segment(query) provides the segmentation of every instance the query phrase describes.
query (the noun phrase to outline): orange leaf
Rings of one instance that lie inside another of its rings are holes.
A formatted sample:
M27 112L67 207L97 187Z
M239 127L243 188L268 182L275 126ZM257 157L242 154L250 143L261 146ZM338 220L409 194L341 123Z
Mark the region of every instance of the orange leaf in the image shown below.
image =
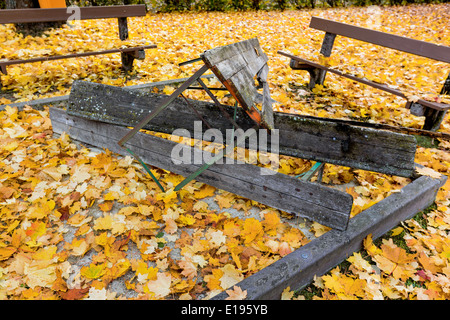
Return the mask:
M65 292L59 292L60 297L64 300L78 300L83 298L89 291L89 286L88 288L78 289L69 289Z
M6 247L4 248L0 248L0 261L5 260L7 260L11 255L15 253L17 249L13 247Z
M113 205L114 202L112 201L106 201L100 204L99 205L100 210L104 212L108 212L112 209Z

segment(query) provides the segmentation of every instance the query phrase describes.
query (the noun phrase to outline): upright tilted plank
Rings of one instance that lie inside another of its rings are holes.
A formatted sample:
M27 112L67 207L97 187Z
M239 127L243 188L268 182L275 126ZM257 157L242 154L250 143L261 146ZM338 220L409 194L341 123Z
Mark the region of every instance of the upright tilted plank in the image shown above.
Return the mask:
M220 47L205 51L201 56L204 62L214 73L254 121L261 124L268 129L273 129L273 116L267 82L268 68L267 64L268 58L261 48L257 37L249 40L244 41ZM258 96L258 92L255 86L255 75L262 86L266 86L267 93L264 93L262 110L260 112L255 104Z

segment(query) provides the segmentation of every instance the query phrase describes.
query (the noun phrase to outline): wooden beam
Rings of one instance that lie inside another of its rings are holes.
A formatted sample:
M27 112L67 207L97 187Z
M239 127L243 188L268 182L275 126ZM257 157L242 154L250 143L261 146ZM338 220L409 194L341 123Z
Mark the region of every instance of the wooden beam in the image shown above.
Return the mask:
M412 39L405 37L369 29L321 18L313 17L310 22L310 27L316 29L370 43L405 52L425 57L439 61L450 63L450 47L443 45L435 44L419 40Z
M407 177L411 177L414 173L414 160L416 148L416 142L413 136L371 128L367 128L332 119L326 119L274 112L274 127L279 130L279 153L285 155L360 169ZM122 88L83 81L74 81L67 107L68 113L86 118L124 126L132 127L148 114L167 97L166 95L136 92ZM156 117L143 128L149 130L167 133L171 134L176 129L186 129L191 135L196 130L195 121L199 121L198 117L193 113L184 99L176 98L165 110L163 114ZM225 138L226 130L231 128L230 122L214 104L202 101L188 100L211 126L221 131ZM236 123L245 131L255 126L253 122L243 109L237 108ZM222 107L232 116L235 108L223 105ZM208 129L202 126L203 133Z
M345 230L348 222L353 200L351 195L322 185L303 181L283 174L273 172L269 175L262 175L261 167L236 161L234 164L216 163L197 176L196 180L256 201L274 208L299 215L336 229ZM68 115L65 111L55 108L50 108L50 117L54 132L59 133L66 132L74 139L101 148L105 148L120 154L127 154L123 148L119 147L118 142L130 129L119 126ZM176 146L182 149L183 154L190 154L192 159L196 157L213 157L211 153L180 144L154 136L139 132L124 145L140 156L145 163L185 176L197 170L202 164L188 163L174 164L172 157L172 152Z
M50 8L46 9L41 8L37 9L10 9L0 10L0 24L19 23L42 22L61 21L67 21L72 14L71 12L68 12L67 8ZM114 18L144 16L146 15L146 10L145 5L120 5L118 6L105 6L83 7L80 8L81 20L95 19Z

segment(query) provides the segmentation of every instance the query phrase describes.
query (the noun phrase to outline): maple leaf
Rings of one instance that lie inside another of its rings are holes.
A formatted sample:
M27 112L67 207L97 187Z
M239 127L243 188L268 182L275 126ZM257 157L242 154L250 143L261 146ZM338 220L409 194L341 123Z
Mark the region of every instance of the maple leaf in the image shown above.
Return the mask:
M71 243L72 255L77 256L82 256L90 249L90 245L87 243L85 239L78 239L74 238Z
M372 234L369 234L364 240L363 242L364 248L371 256L382 253L381 252L381 250L374 245L372 239Z
M287 242L282 242L279 247L278 252L283 258L285 256L292 252L292 249Z
M303 244L308 242L310 240L306 239L303 234L299 229L292 227L286 230L283 234L281 238L281 240L286 242L291 246L295 248L299 247Z
M320 224L314 221L311 226L311 230L313 231L315 236L318 237L319 237L324 234L330 230L332 229L328 227Z
M193 262L189 259L187 258L188 259L178 261L178 265L184 270L180 273L184 276L191 280L192 279L197 276L197 269Z
M55 246L50 246L43 248L33 253L32 258L36 260L51 260L54 256L56 253L57 247Z
M262 224L266 233L271 236L276 236L277 232L278 229L281 224L281 221L277 213L273 211L271 211L264 214L264 219L262 222Z
M178 228L177 224L176 223L173 219L169 218L165 219L165 229L163 230L169 234L173 234L177 232Z
M225 291L228 295L228 297L224 299L227 300L244 300L247 296L247 290L242 291L241 287L235 286L231 289Z
M193 210L199 212L207 212L208 210L208 203L207 203L203 201L197 201L193 206Z
M11 247L2 247L4 248L0 248L0 261L5 260L6 260L16 252L17 248Z
M220 269L223 273L219 280L220 282L220 287L223 289L227 289L233 286L244 279L243 275L240 271L236 269L236 267L230 264L226 264L225 266Z
M387 258L393 262L397 264L403 264L408 263L414 261L416 255L414 254L408 254L405 249L399 247L394 245L383 244L381 247L382 252L383 256Z
M209 229L205 236L213 245L213 247L217 247L225 243L226 241L226 237L222 231L221 230L213 231L211 230L213 229Z
M89 267L87 266L82 267L80 271L81 275L85 276L87 278L91 279L95 279L99 278L105 274L106 273L105 264L101 264L97 265L91 264Z
M436 274L442 271L442 269L440 266L436 265L436 263L423 252L422 251L419 255L418 260L423 267L427 270L434 274Z
M101 203L98 205L101 211L106 212L112 211L111 210L113 206L114 202L115 201L106 201L102 203Z
M215 194L216 188L206 184L202 184L204 185L200 188L200 190L194 192L194 197L197 199L202 199L204 198L213 196Z
M290 290L290 287L286 287L283 291L281 295L281 300L291 300L293 297L294 293L295 292Z
M111 299L113 298L115 294L108 294L107 290L104 288L99 289L94 287L95 286L91 286L89 289L89 293L88 297L83 300L106 300Z
M25 265L24 274L26 275L25 280L27 284L30 288L34 288L39 286L42 287L51 287L53 283L57 279L56 272L56 266L52 265L46 265L42 266L36 265L31 265L29 266Z
M68 290L66 282L63 280L62 276L62 272L60 268L56 269L56 279L54 283L52 285L51 289L60 293L62 292L63 293L67 291Z
M80 165L82 166L75 166L71 175L71 180L77 183L81 183L91 178L91 176L89 172L89 166L85 165Z
M165 192L158 193L156 197L157 200L163 200L165 204L167 204L175 202L178 198L178 196L176 192L172 189L170 189Z
M235 195L231 194L233 193L226 192L225 194L220 194L216 195L214 199L218 204L220 208L221 209L226 208L230 208L233 204L235 201Z
M112 228L113 219L112 218L110 215L107 215L96 219L94 223L94 230L107 230Z
M249 243L262 236L264 233L262 225L260 221L254 218L250 218L245 220L241 234L244 240L244 243L248 244Z
M147 289L154 294L156 298L163 298L169 294L170 294L171 290L170 290L172 278L170 274L158 272L156 280L148 281L146 285Z

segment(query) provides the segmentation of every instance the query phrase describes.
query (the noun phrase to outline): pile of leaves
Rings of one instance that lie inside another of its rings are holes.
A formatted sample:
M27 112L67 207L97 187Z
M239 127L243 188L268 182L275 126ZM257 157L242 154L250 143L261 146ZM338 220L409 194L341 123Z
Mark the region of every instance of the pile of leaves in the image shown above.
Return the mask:
M2 299L53 298L74 299L83 297L94 298L115 298L115 292L105 289L118 278L128 295L146 299L170 297L191 298L210 296L226 289L296 249L309 241L299 229L282 222L279 212L201 183L192 182L177 194L172 188L184 177L160 170L155 173L168 191L161 193L155 183L130 157L118 158L108 151L96 152L77 146L64 134L58 138L53 138L47 110L38 112L28 108L21 112L8 107L1 114L2 175L0 193L1 202L0 269L0 294ZM254 206L260 206L259 219L251 217L235 217L223 210L211 210L209 204L201 199L212 198L220 208L248 211ZM177 251L176 258L170 255L170 251ZM86 264L79 259L90 260Z
M124 298L149 299L206 299L228 288L230 298L245 298L246 292L233 285L328 231L327 227L290 216L283 212L194 181L177 193L172 189L183 177L153 167L154 173L168 191L162 193L140 165L128 157L119 157L106 150L94 150L76 144L65 133L59 137L53 135L47 109L42 111L6 107L0 114L0 299L101 299ZM187 77L198 68L197 64L179 67L178 63L195 58L204 50L257 36L269 59L269 79L275 110L327 117L354 119L421 128L423 118L413 116L403 107L406 101L329 74L325 87L317 86L311 94L304 86L308 79L307 72L291 71L286 58L276 54L276 50L285 50L317 62L323 33L307 28L312 15L448 45L450 32L445 26L449 18L449 4L386 8L356 8L281 12L161 14L129 19L131 41L155 43L159 48L146 51L146 60L135 62L135 70L126 76L120 71L120 55L102 56L11 66L2 78L5 96L0 101L4 103L68 94L74 78L120 86ZM364 242L365 250L350 257L346 263L314 281L314 285L299 293L287 288L281 298L368 299L388 298L419 299L448 298L449 292L449 182L438 193L435 207L428 212L404 223L383 239L373 242L369 236ZM437 95L449 71L444 64L337 37L329 64L355 74L396 86L409 95L445 102L448 96ZM0 25L0 40L9 44L2 48L1 58L12 59L110 48L127 44L117 40L116 20L90 20L76 23L75 28L65 27L47 32L43 37L24 37L15 33L13 25ZM323 181L331 185L340 185L354 197L353 216L408 184L408 179L326 164ZM450 175L449 143L437 140L440 149L418 148L416 162L443 174ZM313 162L283 156L280 160L280 172L294 176L308 170ZM209 100L203 92L190 91L189 98ZM221 101L233 105L232 99L218 92ZM441 125L441 131L450 132L447 118ZM174 89L167 87L164 92L169 93Z

